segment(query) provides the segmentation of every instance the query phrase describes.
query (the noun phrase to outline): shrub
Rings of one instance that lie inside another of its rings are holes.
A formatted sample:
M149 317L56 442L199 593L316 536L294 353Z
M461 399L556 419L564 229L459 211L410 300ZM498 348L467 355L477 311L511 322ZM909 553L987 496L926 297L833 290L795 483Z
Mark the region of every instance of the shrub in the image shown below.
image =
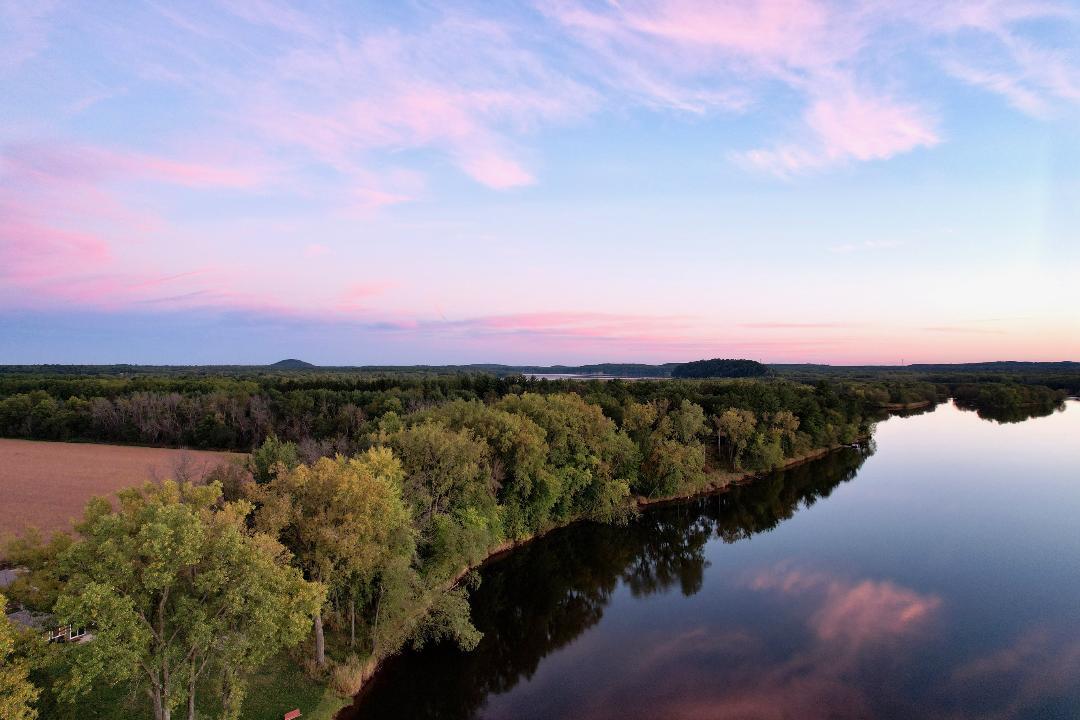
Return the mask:
M341 696L348 697L356 695L368 677L372 674L375 664L374 659L370 659L366 662L362 662L357 656L352 655L344 662L335 664L330 674L330 687Z

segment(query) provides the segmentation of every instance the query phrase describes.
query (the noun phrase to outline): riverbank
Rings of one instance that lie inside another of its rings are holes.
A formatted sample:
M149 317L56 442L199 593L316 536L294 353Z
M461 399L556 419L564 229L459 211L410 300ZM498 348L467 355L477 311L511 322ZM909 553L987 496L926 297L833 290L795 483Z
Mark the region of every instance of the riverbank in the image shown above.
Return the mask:
M785 459L781 464L771 470L743 472L714 470L710 473L708 484L691 492L654 498L639 496L634 499L634 508L639 509L683 502L699 497L721 494L736 486L746 484L774 472L786 470L824 457L852 444L837 444L817 449ZM589 518L580 518L569 522L553 525L533 534L494 546L482 560L464 568L445 584L444 591L455 587L470 573L478 570L520 548L553 532L581 523L590 522ZM363 695L371 680L379 671L386 660L394 655L390 654L379 658L368 658L365 662L365 672L360 689L348 705L354 705ZM856 444L869 442L871 435L857 437Z
M905 403L883 403L878 406L880 409L888 411L900 411L920 409L928 407L936 403L935 401L927 400Z
M849 447L849 444L836 444L825 448L821 448L788 458L778 466L770 470L741 472L713 470L709 475L709 482L701 488L691 492L658 497L639 496L635 498L635 507L640 510L650 507L683 502L693 499L723 493L735 486L748 483L773 472L783 471L821 458L844 447ZM583 522L589 522L589 518L580 518L567 523L554 525L539 532L513 541L508 541L494 547L484 559L475 565L464 568L450 583L447 589L454 587L470 572L477 570L505 555L552 532ZM858 445L869 441L870 435L857 438Z

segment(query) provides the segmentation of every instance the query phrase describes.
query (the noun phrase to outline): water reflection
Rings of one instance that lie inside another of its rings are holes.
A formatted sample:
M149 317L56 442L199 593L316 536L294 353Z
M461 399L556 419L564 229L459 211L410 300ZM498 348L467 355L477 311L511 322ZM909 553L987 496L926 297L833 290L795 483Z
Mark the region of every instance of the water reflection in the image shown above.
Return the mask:
M472 613L485 638L472 654L443 645L393 659L344 718L436 718L638 720L657 718L762 719L933 718L942 720L1080 718L1080 532L1080 483L1075 470L1080 464L1080 402L1067 401L1067 410L1022 423L988 423L947 403L930 412L893 418L879 425L874 452L849 449L715 496L646 511L625 528L582 524L553 534L485 568Z
M957 400L954 405L961 410L975 413L981 419L1003 424L1008 423L1019 423L1028 420L1048 416L1056 412L1064 412L1066 405L1064 401L1027 404L999 407L988 407L978 406Z
M476 651L464 654L448 644L391 659L352 709L343 712L340 718L469 718L478 716L490 696L504 693L535 674L542 658L569 644L600 621L612 594L621 583L635 599L677 588L687 598L700 591L708 563L703 550L713 537L731 543L771 530L803 508L830 494L839 484L852 479L873 448L840 450L818 461L770 475L727 493L646 511L624 528L586 523L550 535L506 556L484 570L482 584L473 597L473 619L485 635ZM712 646L719 639L702 631L672 638L666 645L682 654L695 647L694 636Z

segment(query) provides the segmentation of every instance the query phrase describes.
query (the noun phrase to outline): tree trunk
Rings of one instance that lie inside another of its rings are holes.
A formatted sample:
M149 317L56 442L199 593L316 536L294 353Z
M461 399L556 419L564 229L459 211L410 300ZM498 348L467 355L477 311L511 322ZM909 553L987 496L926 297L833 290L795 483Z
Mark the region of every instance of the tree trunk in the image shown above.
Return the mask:
M166 661L161 675L162 681L160 690L159 701L161 705L161 720L171 720L171 706L169 694L169 668Z
M163 709L161 701L161 696L160 689L155 685L149 692L153 707L154 715L155 720L163 720Z
M320 667L324 667L326 662L325 657L325 642L323 628L323 624L321 612L321 607L315 614L313 622L315 638L315 662Z
M376 646L379 617L381 606L381 601L383 594L383 587L380 581L380 588L378 598L377 597L376 610L372 632L372 656L376 658Z
M350 647L355 647L355 608L356 604L355 593L352 594L350 601Z
M191 664L191 675L189 680L187 706L188 704L188 712L187 716L188 720L196 720L195 698L196 692L196 663L193 657Z

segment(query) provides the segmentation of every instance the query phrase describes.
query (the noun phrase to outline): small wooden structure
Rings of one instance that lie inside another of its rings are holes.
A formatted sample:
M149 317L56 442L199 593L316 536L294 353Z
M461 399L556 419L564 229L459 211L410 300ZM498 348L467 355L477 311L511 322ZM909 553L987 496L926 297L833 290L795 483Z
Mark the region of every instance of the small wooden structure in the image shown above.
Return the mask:
M48 642L80 642L90 638L85 628L80 628L69 625L54 628L49 630L46 638Z
M301 712L299 709L295 709L284 714L284 720L295 720L301 717Z

